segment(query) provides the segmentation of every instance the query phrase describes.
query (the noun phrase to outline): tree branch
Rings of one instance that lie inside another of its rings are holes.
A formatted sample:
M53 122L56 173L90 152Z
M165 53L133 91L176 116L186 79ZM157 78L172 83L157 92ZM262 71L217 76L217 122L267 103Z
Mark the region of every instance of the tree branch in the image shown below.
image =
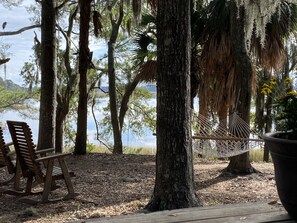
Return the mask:
M41 26L40 24L36 24L36 25L27 26L20 29L16 31L0 32L0 36L3 36L16 35L28 30L36 28L40 28Z
M4 59L0 59L0 65L7 63L10 59L11 58L8 58Z

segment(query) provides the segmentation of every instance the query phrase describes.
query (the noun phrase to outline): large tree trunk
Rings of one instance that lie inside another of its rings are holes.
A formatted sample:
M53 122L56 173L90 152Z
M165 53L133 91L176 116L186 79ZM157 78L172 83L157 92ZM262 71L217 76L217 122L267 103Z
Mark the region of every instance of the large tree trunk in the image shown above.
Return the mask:
M123 0L120 1L119 16L117 20L118 21L114 21L110 15L112 26L112 28L110 38L108 44L108 69L109 91L110 108L111 116L111 122L113 131L114 143L113 153L116 154L122 154L123 152L122 140L122 136L120 124L118 116L117 96L116 91L116 76L115 69L114 56L115 44L117 39L120 26L121 25L124 13L123 8Z
M252 65L245 45L244 28L243 8L241 6L238 11L236 5L234 1L232 1L231 18L231 30L232 44L235 60L236 84L236 95L238 96L238 100L235 108L243 120L248 124L250 123L251 91L252 93ZM249 152L236 156L230 158L230 162L226 170L233 173L251 173L255 171L250 162L249 157ZM245 134L245 138L249 138L249 134ZM237 13L239 11L240 15L238 17Z
M41 58L41 88L40 105L39 126L38 145L38 149L53 148L55 145L55 133L56 99L56 44L56 33L55 29L56 21L55 0L42 0L42 15L41 38L42 49Z
M194 189L194 179L192 153L192 147L190 121L191 116L190 73L190 54L191 50L190 23L190 0L163 0L158 2L157 29L157 54L158 58L157 73L157 144L156 167L156 177L154 191L151 199L146 208L151 211L170 209L186 208L199 205Z
M78 155L82 155L86 154L87 132L87 107L88 101L87 86L87 74L88 70L91 60L90 52L88 47L89 41L89 33L91 8L91 4L92 0L82 0L79 2L80 6L80 25L79 48L79 72L80 76L79 87L79 99L78 108L77 115L78 113L76 140L75 145L74 154Z

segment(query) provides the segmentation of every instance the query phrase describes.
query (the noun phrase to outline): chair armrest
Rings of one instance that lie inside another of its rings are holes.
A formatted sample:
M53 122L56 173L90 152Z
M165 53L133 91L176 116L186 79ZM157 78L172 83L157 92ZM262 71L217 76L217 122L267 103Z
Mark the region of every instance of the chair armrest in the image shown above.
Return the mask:
M35 153L38 154L44 154L54 152L54 148L50 148L46 149L40 150L35 150Z
M14 149L13 151L10 151L6 154L10 157L13 156L17 153L16 152Z
M6 143L5 146L8 147L13 145L13 142L8 142L10 143Z
M37 158L36 161L39 162L45 161L57 158L65 157L66 156L71 155L71 153L57 153L59 154L54 154L43 157Z

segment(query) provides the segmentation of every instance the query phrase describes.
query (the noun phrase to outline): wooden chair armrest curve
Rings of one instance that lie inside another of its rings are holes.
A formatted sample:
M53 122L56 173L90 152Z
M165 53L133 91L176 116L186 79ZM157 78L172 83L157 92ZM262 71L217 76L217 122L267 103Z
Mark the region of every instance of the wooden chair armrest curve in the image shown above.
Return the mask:
M5 143L5 146L8 147L13 145L13 142L8 142L10 143Z
M36 160L37 162L41 162L53 159L64 157L72 154L70 153L57 153L59 154L54 154L43 157L37 158Z
M54 152L54 148L47 148L49 149L35 150L36 155L37 154L44 154Z
M12 150L14 151L10 151L6 154L10 157L16 155L16 151Z

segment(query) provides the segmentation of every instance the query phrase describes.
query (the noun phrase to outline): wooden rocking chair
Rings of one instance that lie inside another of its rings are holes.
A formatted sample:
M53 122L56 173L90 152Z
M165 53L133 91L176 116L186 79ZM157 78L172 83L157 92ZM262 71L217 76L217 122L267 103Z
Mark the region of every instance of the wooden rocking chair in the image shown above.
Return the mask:
M37 155L37 151L44 151L46 152L54 149L40 150L35 151L35 146L33 142L31 129L26 122L12 121L7 121L8 126L19 161L23 176L23 177L27 178L27 182L26 187L24 192L15 192L14 195L20 195L24 196L32 194L33 179L35 179L35 182L39 184L43 183L42 197L40 202L42 203L51 201L64 200L73 198L78 195L74 191L70 177L71 174L68 171L64 158L65 156L70 155L70 153L46 155L39 157ZM62 198L57 199L53 200L49 200L49 196L50 192L54 189L55 181L60 179L64 179L68 191L67 195ZM23 199L24 202L33 204L38 202L30 199ZM54 166L54 161L57 160L60 166L61 167Z
M19 164L17 164L17 161L15 151L11 151L9 147L13 145L13 143L5 143L3 135L3 131L1 127L0 128L0 168L7 168L7 170L8 174L12 175L10 179L0 182L0 185L6 185L12 182L14 182L14 187L13 185L15 191L21 190L20 186L20 182L21 172Z

